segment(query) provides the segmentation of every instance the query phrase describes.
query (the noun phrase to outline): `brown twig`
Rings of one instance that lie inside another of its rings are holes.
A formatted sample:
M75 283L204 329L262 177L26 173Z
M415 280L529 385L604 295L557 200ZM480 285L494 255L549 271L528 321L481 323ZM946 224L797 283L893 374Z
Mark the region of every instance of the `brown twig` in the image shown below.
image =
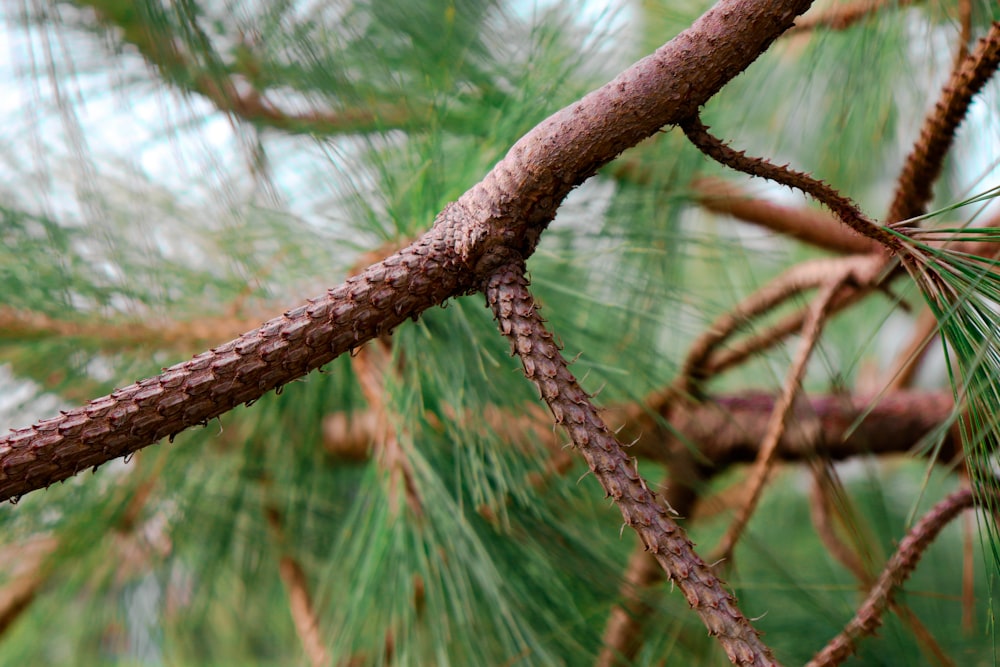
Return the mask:
M857 641L862 637L873 633L881 623L882 613L891 602L895 592L905 581L915 568L926 549L944 527L961 512L979 503L996 501L992 497L988 500L977 496L971 489L961 489L938 503L910 530L886 565L880 577L864 602L842 632L808 663L806 667L833 667L843 662L855 649Z
M872 577L859 554L840 538L833 523L831 515L832 496L835 492L830 488L834 483L832 465L817 459L811 466L813 482L810 497L810 515L817 534L829 554L849 571L858 581L867 586L871 585Z
M742 363L748 358L765 350L784 340L788 336L801 330L807 315L807 307L782 318L772 326L758 334L752 335L735 343L724 349L716 349L701 368L705 376L714 376ZM856 303L869 294L870 290L857 288L851 285L844 285L832 301L829 308L831 314L837 313Z
M520 357L525 376L535 383L553 415L555 422L565 429L608 495L619 505L625 523L636 531L645 547L651 551L669 578L684 594L689 604L701 617L709 631L722 645L731 662L738 665L776 665L770 650L761 641L756 631L735 604L735 600L708 566L695 553L691 542L650 490L621 446L605 425L589 397L576 382L551 334L545 329L529 291L521 262L500 266L485 286L487 301L493 310L502 333L510 339L512 351Z
M862 20L872 16L884 8L902 8L913 3L914 0L853 0L849 2L844 2L823 10L814 10L803 15L788 32L789 35L820 29L843 30L852 26Z
M846 225L860 235L878 243L891 252L897 252L902 244L901 240L864 215L856 204L825 183L803 172L796 171L786 166L775 165L764 158L747 156L744 152L735 150L708 132L707 128L696 115L679 123L687 138L707 156L728 167L755 177L764 178L804 192L827 207Z
M805 290L823 285L833 276L851 273L859 277L866 276L864 285L872 284L883 264L883 259L875 254L841 258L819 259L803 262L793 266L761 288L747 297L731 310L721 316L690 346L676 382L670 390L651 397L650 407L658 412L663 412L663 404L674 394L697 396L705 378L714 376L721 369L711 361L717 349L740 329L757 317L770 312L781 303ZM839 297L843 283L839 283L831 298L831 310L834 303L833 299ZM863 283L851 282L851 287L857 290ZM804 326L804 318L799 330ZM769 343L778 339L772 338Z
M968 55L968 49L972 34L972 0L958 0L957 5L957 10L959 17L959 32L957 41L958 43L952 68L954 70L958 69L962 61L966 59Z
M270 506L265 509L266 520L273 540L280 550L279 561L279 574L289 599L289 606L295 628L303 647L312 667L324 667L330 664L330 655L319 631L319 619L314 606L306 574L296 558L289 553L281 515L277 508Z
M6 632L14 622L32 604L42 587L49 581L53 571L51 557L59 545L59 538L47 535L37 535L22 545L6 547L0 555L0 562L15 566L6 573L10 578L0 590L0 635Z
M692 182L691 187L695 198L702 207L714 213L729 215L741 221L756 225L829 251L841 254L868 254L879 248L876 242L844 228L837 218L826 212L806 207L789 207L751 196L736 185L719 178L701 177Z
M817 461L812 465L814 482L810 505L814 525L825 547L841 564L845 566L866 589L870 589L875 582L874 576L861 561L858 553L851 549L836 533L830 517L830 508L833 503L830 495L843 492L831 490L833 471L832 467ZM905 624L924 650L934 657L938 664L947 667L955 667L954 661L950 658L918 616L906 605L897 601L890 601L890 608Z
M784 433L794 401L799 392L806 367L824 326L830 304L840 286L850 279L847 275L833 277L819 292L810 305L804 325L798 350L786 377L781 393L772 411L757 459L750 473L748 495L745 503L737 510L737 514L721 540L716 552L720 559L730 560L734 548L756 508L774 463L778 444Z
M76 0L76 4L91 8L101 23L116 28L118 37L135 47L148 63L157 69L162 77L185 92L198 94L208 99L218 110L250 123L296 133L323 134L347 133L411 127L421 122L405 104L369 104L333 111L316 111L294 112L280 107L268 99L267 92L256 88L260 65L250 45L244 41L231 66L217 62L204 65L199 61L216 59L214 52L202 57L184 50L180 39L158 21L149 19L133 5L104 0ZM227 72L235 67L242 75L237 77Z
M920 132L919 138L904 163L887 217L887 222L894 223L923 215L932 196L932 186L940 174L946 156L953 142L958 127L964 119L972 99L992 76L1000 64L1000 22L994 22L987 35L978 42L975 49L958 64L945 84L936 105L926 118Z

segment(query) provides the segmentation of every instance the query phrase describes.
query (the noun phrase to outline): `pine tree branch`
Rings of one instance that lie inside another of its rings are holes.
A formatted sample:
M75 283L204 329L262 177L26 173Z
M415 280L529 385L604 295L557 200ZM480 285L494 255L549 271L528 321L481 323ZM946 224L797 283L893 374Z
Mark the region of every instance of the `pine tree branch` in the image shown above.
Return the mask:
M412 245L317 298L225 344L167 369L163 374L120 389L85 406L0 437L0 499L14 498L131 452L208 420L300 377L449 298L472 292L493 269L487 260L493 247L507 247L528 258L565 195L628 147L692 115L725 84L751 64L810 4L809 0L787 0L762 5L751 0L721 0L688 29L596 91L549 117L524 136L484 179L438 215L433 228Z
M665 579L665 573L655 558L640 542L634 547L623 577L623 583L619 591L619 602L610 609L602 640L602 647L594 667L623 667L633 664L642 646L643 633L647 620L653 617L651 596L661 594L651 589ZM693 515L698 499L701 478L691 449L677 450L669 465L667 477L661 485L663 489L663 502L681 517L689 517Z
M279 550L279 574L288 596L290 611L300 641L312 667L325 667L330 664L330 655L320 633L320 623L313 601L305 571L297 560L289 551L280 511L275 506L267 506L265 510L266 521L272 538Z
M958 127L964 119L973 98L993 75L1000 64L1000 22L994 22L988 34L978 42L975 49L956 66L942 90L940 98L925 120L919 138L904 164L887 217L887 222L894 223L922 215L932 197L932 187L941 172L945 158L954 140Z
M502 333L510 339L512 353L520 357L525 375L536 385L558 424L565 429L608 495L618 504L626 524L638 533L644 546L653 553L670 580L682 591L691 607L699 614L711 634L722 644L730 661L737 665L776 665L769 648L761 642L757 632L736 605L735 600L712 571L695 552L692 543L651 491L620 444L606 427L589 397L577 383L559 349L539 316L519 261L499 268L486 285L486 298L495 315Z
M816 461L812 466L813 474L813 492L810 497L810 513L818 535L829 553L849 571L868 590L875 584L875 578L862 563L859 554L839 538L833 525L831 514L831 508L835 503L833 496L843 494L835 473L831 465ZM928 629L908 606L898 601L890 601L889 609L900 618L926 653L933 655L935 662L943 667L955 667L955 662L947 654ZM843 508L840 513L848 512L850 508Z
M230 72L233 67L218 62L202 65L199 58L183 49L181 40L167 28L148 17L142 9L133 3L110 0L72 0L78 6L90 8L103 26L116 28L118 37L136 48L146 61L155 68L162 78L184 92L201 95L212 103L218 110L255 125L269 127L289 132L322 135L385 130L399 128L411 128L421 122L405 105L384 103L377 106L354 107L333 111L294 112L280 108L267 99L266 92L253 87L259 67L246 46L241 49L242 57L233 64L241 74L238 82ZM214 53L201 59L216 60Z
M881 623L882 613L891 602L895 592L906 580L915 568L926 549L948 523L963 511L976 505L988 506L997 500L991 496L985 498L977 496L971 489L962 489L942 500L929 511L901 542L864 602L842 632L808 663L806 667L834 667L842 663L855 649L856 643L861 637L874 633Z
M845 229L836 218L824 212L804 207L792 208L751 196L734 184L718 178L704 177L694 181L691 185L695 198L702 207L714 213L729 215L739 220L765 228L829 251L842 254L869 254L878 247L874 241Z
M665 393L652 397L649 407L661 413L665 403L673 395L698 396L705 378L714 377L720 369L712 364L713 353L740 329L747 326L753 319L766 314L788 299L808 289L822 286L833 276L849 273L866 282L851 282L852 288L870 287L876 281L883 259L876 255L857 255L843 258L820 259L803 262L792 267L746 298L730 311L717 318L707 330L690 346L677 380L672 388ZM839 287L831 298L830 308L832 313L835 298L840 291ZM779 338L775 336L764 339L769 343Z
M803 172L796 171L786 166L776 165L763 158L746 156L744 152L735 150L709 133L708 129L696 115L681 122L680 126L690 141L706 155L719 163L752 176L771 180L806 193L827 207L846 225L860 235L877 242L893 253L898 251L902 241L863 214L856 204L827 184Z
M784 433L795 399L801 388L801 382L809 360L822 332L831 302L840 286L848 279L844 276L836 276L821 289L809 307L801 334L799 348L789 369L781 393L769 418L758 456L753 466L749 479L749 494L745 503L737 510L737 514L724 535L718 548L719 559L730 560L735 546L756 509L775 461L778 443Z
M840 3L823 11L812 11L802 16L789 31L789 35L821 29L838 30L844 30L888 7L900 9L908 5L913 4L914 0L853 0L849 2Z

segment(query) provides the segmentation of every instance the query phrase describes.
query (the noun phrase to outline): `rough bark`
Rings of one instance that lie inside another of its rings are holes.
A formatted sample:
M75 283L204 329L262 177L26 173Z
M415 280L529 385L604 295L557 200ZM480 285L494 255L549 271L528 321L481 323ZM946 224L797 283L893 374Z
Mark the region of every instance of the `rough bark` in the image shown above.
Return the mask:
M512 353L520 357L525 376L537 386L555 421L565 430L608 496L618 505L626 525L635 530L647 550L651 552L672 582L681 590L689 604L702 619L710 634L719 640L731 662L737 665L755 666L776 665L773 656L713 570L695 553L693 544L639 474L634 462L600 417L588 394L577 383L550 332L546 330L529 291L522 263L514 262L498 270L488 282L485 295L503 334L510 339Z
M483 180L442 211L431 230L412 245L321 296L221 346L90 403L0 438L0 499L14 498L148 445L213 418L305 374L449 298L468 293L495 268L480 260L491 257L491 249L506 246L527 258L566 194L623 151L666 126L690 117L725 84L751 64L810 4L809 0L787 0L764 4L747 0L722 0L685 31L602 87L548 118L523 137Z

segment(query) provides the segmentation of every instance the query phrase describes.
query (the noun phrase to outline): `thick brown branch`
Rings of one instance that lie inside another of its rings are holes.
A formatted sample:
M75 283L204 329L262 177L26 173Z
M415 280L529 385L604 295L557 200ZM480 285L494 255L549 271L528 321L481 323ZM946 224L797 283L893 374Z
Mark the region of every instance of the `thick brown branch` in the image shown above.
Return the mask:
M638 472L634 463L605 425L589 397L576 382L551 334L545 328L529 292L522 265L514 263L499 269L486 285L486 296L502 331L511 341L512 352L520 357L526 377L536 385L558 424L565 429L608 495L619 505L625 523L636 531L645 547L652 552L670 579L682 591L691 607L700 615L710 634L718 638L731 662L738 665L776 665L769 648L761 642L757 632L738 608L734 599L708 565L701 560L683 530L658 501Z
M882 614L891 601L896 589L903 584L915 568L926 549L946 525L960 513L981 501L971 489L964 489L954 493L934 506L908 534L902 541L865 601L842 632L808 663L807 667L833 667L840 664L854 651L857 640L874 632L881 623Z
M898 391L877 396L831 394L804 397L793 406L793 423L816 420L816 429L788 428L777 443L776 458L786 462L805 462L818 456L837 461L867 455L881 456L911 452L926 437L946 425L955 410L951 392ZM645 408L636 405L610 406L605 413L607 423L622 426L616 433L621 441L635 441L628 452L640 458L663 463L672 463L694 447L704 468L684 474L693 478L699 473L718 473L730 466L755 461L776 401L771 394L753 392L707 398L704 403L679 411L671 420L670 429L659 427L653 421L639 418ZM325 447L336 456L343 456L345 450L360 458L377 432L374 413L366 412L350 417L337 413L326 435ZM543 415L520 409L516 416L509 413L489 415L488 422L504 425L503 436L516 445L519 439L551 436L551 427L542 421ZM952 460L959 452L960 441L956 429L946 429L938 456L943 461Z
M690 117L724 85L753 62L810 4L808 0L789 0L764 4L747 0L722 0L691 27L599 89L542 122L518 142L484 179L438 215L434 228L414 244L319 297L230 342L79 408L0 437L0 499L12 498L60 480L211 419L303 375L448 298L469 292L493 271L488 261L479 264L491 248L504 245L528 257L565 196L618 154L664 127Z
M932 186L940 174L946 156L952 144L958 127L964 119L972 99L992 76L1000 64L1000 22L994 22L988 34L978 42L975 49L954 69L934 108L926 118L918 140L904 164L887 217L888 222L893 223L922 215L932 197Z

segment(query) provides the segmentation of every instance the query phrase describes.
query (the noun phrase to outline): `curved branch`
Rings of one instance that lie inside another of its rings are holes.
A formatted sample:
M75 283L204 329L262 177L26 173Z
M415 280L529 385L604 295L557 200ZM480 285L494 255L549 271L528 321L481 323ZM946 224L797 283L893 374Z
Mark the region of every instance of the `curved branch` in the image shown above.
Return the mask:
M690 116L730 80L751 64L810 4L809 0L787 0L763 4L749 0L722 0L685 31L599 89L548 118L519 140L489 174L437 217L434 227L415 243L323 295L219 347L74 410L0 437L0 501L46 486L207 421L302 376L447 299L473 291L495 267L480 262L492 247L505 246L528 258L565 195L625 149Z
M692 543L651 491L622 447L605 425L589 397L577 383L550 332L546 330L529 291L522 264L516 263L500 268L486 285L486 296L503 334L510 339L512 353L520 357L525 375L537 386L555 421L565 429L608 495L619 505L625 523L638 533L643 544L655 557L670 578L684 594L691 607L700 615L710 634L718 638L731 662L738 665L775 665L769 648L761 642L757 632L739 610L723 583L694 551Z
M736 544L756 509L775 461L778 443L785 431L795 399L801 389L801 382L815 346L823 329L830 304L844 278L836 277L822 288L810 305L803 327L799 348L788 372L781 393L769 418L766 431L757 457L748 480L748 495L724 535L717 550L723 560L730 560Z
M707 156L728 167L756 177L764 178L804 192L829 208L842 222L860 235L872 239L891 251L897 251L901 245L901 240L864 215L854 202L839 193L829 185L805 173L782 166L775 165L763 158L746 156L744 152L735 150L713 135L696 115L683 121L679 124L690 141Z
M881 615L890 603L897 588L903 584L915 568L926 549L948 523L966 509L985 501L970 489L961 489L936 504L907 535L902 541L868 596L853 618L839 635L829 642L825 648L808 663L806 667L833 667L840 664L854 651L857 640L874 632L881 623Z
M694 180L691 185L694 196L701 206L714 213L729 215L739 220L760 226L823 249L842 254L869 254L878 247L872 240L849 231L834 217L825 212L805 207L794 208L780 205L764 199L755 198L744 192L736 185L719 178L705 177Z

